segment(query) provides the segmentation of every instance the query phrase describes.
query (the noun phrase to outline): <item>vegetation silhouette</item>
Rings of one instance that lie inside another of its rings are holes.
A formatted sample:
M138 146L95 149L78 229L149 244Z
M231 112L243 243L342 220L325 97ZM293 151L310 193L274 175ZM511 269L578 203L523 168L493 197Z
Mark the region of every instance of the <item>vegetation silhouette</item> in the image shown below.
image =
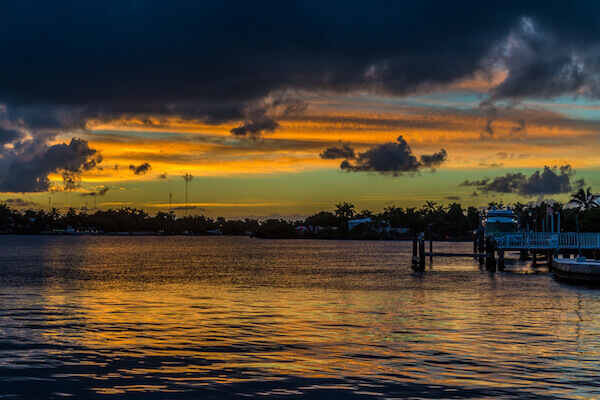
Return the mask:
M503 206L493 201L480 209L473 207L464 208L457 201L446 206L428 200L421 208L407 208L391 205L379 213L364 209L357 213L352 203L344 202L336 204L334 211L321 211L303 220L289 221L282 219L269 219L262 221L247 218L227 220L221 217L215 219L201 215L186 215L177 217L174 212L159 211L153 216L140 209L127 207L89 212L70 209L64 214L54 207L48 211L28 209L22 212L11 208L8 204L0 203L0 233L29 234L52 233L59 234L78 233L101 234L155 234L166 235L183 234L206 235L212 234L235 235L251 235L261 238L300 238L347 239L407 239L420 232L431 231L436 240L471 240L474 231L478 228L483 210ZM576 231L575 216L579 218L580 230L584 232L600 232L600 198L588 189L575 192L567 205L559 202L542 202L536 205L517 203L512 206L518 217L522 229L533 231L549 230L552 225L552 214L561 213L561 231ZM350 229L347 222L353 218L360 219L369 218L365 222Z

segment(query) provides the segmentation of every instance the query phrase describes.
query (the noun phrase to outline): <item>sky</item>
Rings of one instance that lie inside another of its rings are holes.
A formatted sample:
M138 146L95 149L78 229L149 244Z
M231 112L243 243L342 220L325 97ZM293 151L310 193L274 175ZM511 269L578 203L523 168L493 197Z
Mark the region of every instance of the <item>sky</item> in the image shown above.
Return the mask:
M549 199L566 202L571 193L584 186L600 192L600 3L591 1L561 2L402 1L287 2L237 1L168 2L119 0L96 2L0 2L0 200L23 207L108 209L126 206L141 208L151 213L172 209L181 216L187 202L190 213L212 216L302 218L346 200L358 209L381 211L387 206L420 207L425 201L480 206L492 201L529 203Z

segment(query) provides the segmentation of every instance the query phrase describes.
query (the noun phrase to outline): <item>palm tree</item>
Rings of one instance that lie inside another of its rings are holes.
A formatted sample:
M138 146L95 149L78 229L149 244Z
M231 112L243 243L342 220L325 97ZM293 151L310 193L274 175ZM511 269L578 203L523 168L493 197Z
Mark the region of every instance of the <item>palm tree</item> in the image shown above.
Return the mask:
M401 214L403 213L403 209L401 207L397 207L397 206L392 205L385 208L384 209L384 214L387 216L397 214Z
M424 209L425 213L435 212L437 203L432 201L426 201L425 205L423 207L423 211Z
M572 204L576 206L580 210L586 210L592 208L599 207L600 205L598 201L600 200L600 195L595 195L591 193L591 187L588 187L585 191L582 187L575 193L571 195L572 199L566 204Z
M345 202L340 203L335 205L337 209L335 211L335 215L340 218L350 219L355 215L354 206L353 204Z
M500 207L499 203L498 203L494 201L490 202L489 202L487 206L487 210L491 210L493 207L500 208Z
M357 219L358 217L363 218L370 218L374 217L374 215L372 211L365 209L366 210L362 210L358 215L357 213Z

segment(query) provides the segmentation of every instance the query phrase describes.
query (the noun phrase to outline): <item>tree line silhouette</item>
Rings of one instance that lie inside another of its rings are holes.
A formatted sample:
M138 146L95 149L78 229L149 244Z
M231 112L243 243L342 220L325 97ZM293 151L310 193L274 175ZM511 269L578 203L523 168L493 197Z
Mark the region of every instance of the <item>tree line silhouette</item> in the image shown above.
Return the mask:
M49 211L29 209L23 212L11 208L8 204L0 203L0 232L23 234L50 233L102 233L192 234L252 235L263 238L297 238L362 239L396 239L409 238L420 232L431 232L436 239L447 240L468 240L479 226L483 209L502 208L501 204L492 202L481 208L469 207L464 209L458 201L445 206L428 200L421 208L404 208L392 205L377 213L368 210L356 211L353 204L346 202L337 203L332 211L322 211L303 220L291 221L280 219L268 219L264 221L253 219L227 219L220 217L215 219L200 215L194 215L177 217L173 212L158 212L153 216L140 209L128 207L90 212L80 211L71 208L64 214L54 207ZM581 232L600 232L600 197L591 193L589 188L574 193L568 203L552 202L542 202L536 205L532 204L515 203L512 207L519 219L521 229L533 231L551 230L553 215L561 214L561 231L576 231L576 218ZM367 219L365 223L350 229L347 222L353 219ZM297 229L305 226L311 229Z

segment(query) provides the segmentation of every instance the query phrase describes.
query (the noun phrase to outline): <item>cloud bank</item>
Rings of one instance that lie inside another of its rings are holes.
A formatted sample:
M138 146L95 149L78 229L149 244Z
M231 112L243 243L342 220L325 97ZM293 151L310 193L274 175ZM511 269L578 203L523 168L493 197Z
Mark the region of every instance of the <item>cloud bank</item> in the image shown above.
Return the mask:
M485 178L481 180L467 181L462 182L461 186L472 186L485 193L491 192L498 193L511 193L529 197L553 194L569 193L574 191L585 185L585 181L581 179L573 181L573 177L575 173L570 165L566 165L558 167L551 167L545 166L543 171L535 171L532 175L528 176L522 173L507 173L506 175L493 178Z
M344 145L341 147L331 147L324 150L319 156L323 159L353 159L356 157L355 152L349 145Z
M600 65L595 38L600 37L600 4L593 2L566 3L557 1L531 2L508 1L493 3L466 0L459 5L431 1L413 2L366 1L348 2L287 1L277 3L262 1L241 4L234 1L178 2L110 0L94 5L72 0L57 4L40 1L3 3L0 15L0 44L5 62L0 65L0 101L7 106L13 119L23 118L36 126L85 124L85 119L125 115L175 115L214 121L242 121L233 135L249 135L276 127L274 123L248 116L248 108L275 94L301 91L346 93L365 91L402 95L502 70L508 77L490 92L494 100L528 97L553 97L572 93L598 98Z
M60 190L70 190L76 188L81 174L94 168L102 161L102 157L96 150L89 147L88 143L84 140L74 138L68 143L50 145L54 135L48 134L39 134L29 139L20 131L18 135L11 131L13 136L9 146L0 147L0 192L22 193L27 192L43 192L51 189ZM53 187L48 177L51 174L61 174L65 186L59 187Z
M600 3L588 1L568 3L560 1L529 2L509 1L492 3L470 0L457 3L432 1L410 2L368 1L322 3L316 1L256 2L219 1L183 2L108 0L97 4L68 0L58 4L44 1L6 2L0 6L0 44L3 61L0 67L0 192L37 192L51 189L49 174L63 174L66 189L75 187L81 174L100 162L100 155L83 140L55 144L56 134L86 128L88 121L135 117L148 122L168 116L214 123L229 122L238 125L230 131L234 137L256 139L279 128L281 115L301 113L304 106L298 98L307 93L357 94L370 93L399 96L431 90L478 77L490 80L500 71L507 77L486 92L489 118L481 137L497 136L494 108L502 110L524 98L552 98L568 95L600 99L600 63L598 39L600 35ZM435 167L446 159L445 151L417 158L401 142L380 145L341 163L346 171L369 171L394 174ZM517 119L508 136L523 136L527 123Z
M135 175L143 175L147 173L151 168L151 166L149 163L145 162L140 165L136 166L137 165L130 165L129 168Z
M446 150L442 149L438 152L431 155L422 155L419 160L413 155L412 150L402 136L399 136L396 142L390 142L375 146L364 152L358 154L353 161L346 160L341 163L340 169L350 172L358 172L362 171L375 172L385 175L387 174L396 176L405 173L416 172L423 168L432 168L438 166L446 160L447 156Z

